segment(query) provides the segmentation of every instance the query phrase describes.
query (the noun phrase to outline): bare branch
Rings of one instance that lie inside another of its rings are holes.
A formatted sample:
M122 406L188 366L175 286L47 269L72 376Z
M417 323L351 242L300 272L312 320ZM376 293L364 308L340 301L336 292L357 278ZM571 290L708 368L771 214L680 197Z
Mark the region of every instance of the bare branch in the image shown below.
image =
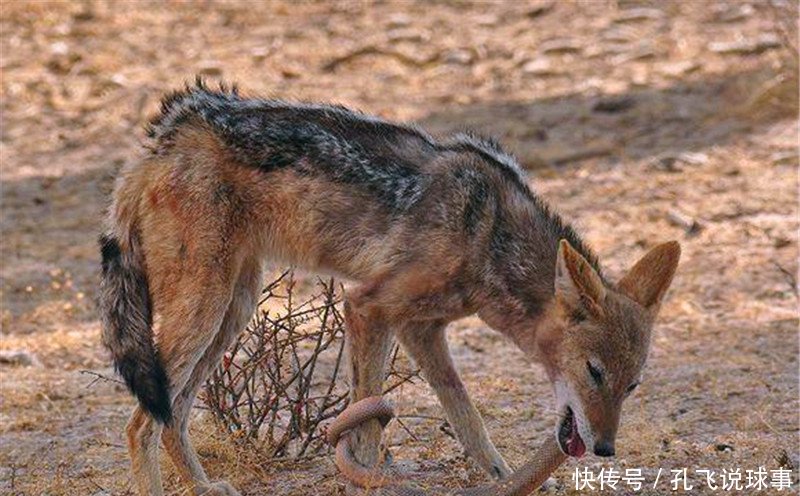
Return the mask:
M259 307L264 308L268 303L279 302L280 310L259 310L247 328L231 347L206 384L202 396L204 407L227 432L239 433L235 438L260 451L268 458L307 458L327 450L323 424L338 415L348 405L348 391L340 377L344 352L344 319L340 307L343 287L333 279L318 279L310 297L299 299L299 286L291 270L287 270L269 283L263 291ZM414 384L419 377L418 372L399 369L398 364L399 350L397 346L393 351L386 393L405 384Z

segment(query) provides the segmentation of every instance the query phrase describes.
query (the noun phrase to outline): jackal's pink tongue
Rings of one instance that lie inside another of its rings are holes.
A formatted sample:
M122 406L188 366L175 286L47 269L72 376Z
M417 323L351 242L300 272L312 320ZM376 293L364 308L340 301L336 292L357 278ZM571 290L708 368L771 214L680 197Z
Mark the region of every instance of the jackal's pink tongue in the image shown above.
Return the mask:
M579 458L583 456L586 452L586 448L584 443L578 432L578 427L575 418L572 418L572 427L570 435L567 441L567 450L569 455L573 457Z

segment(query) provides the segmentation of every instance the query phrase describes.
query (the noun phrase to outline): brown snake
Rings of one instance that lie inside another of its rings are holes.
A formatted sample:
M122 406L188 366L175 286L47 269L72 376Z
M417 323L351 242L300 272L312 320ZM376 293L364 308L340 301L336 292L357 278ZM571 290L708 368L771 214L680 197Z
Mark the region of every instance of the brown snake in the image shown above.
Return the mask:
M344 476L358 486L369 489L370 496L525 496L536 490L567 457L560 449L554 437L550 436L528 462L510 476L494 483L466 489L454 489L438 488L422 489L404 482L396 476L378 469L368 468L360 464L353 455L349 441L349 430L370 419L378 419L384 427L394 415L392 406L382 397L376 396L363 399L351 405L340 414L329 427L327 436L329 443L335 447L335 463Z

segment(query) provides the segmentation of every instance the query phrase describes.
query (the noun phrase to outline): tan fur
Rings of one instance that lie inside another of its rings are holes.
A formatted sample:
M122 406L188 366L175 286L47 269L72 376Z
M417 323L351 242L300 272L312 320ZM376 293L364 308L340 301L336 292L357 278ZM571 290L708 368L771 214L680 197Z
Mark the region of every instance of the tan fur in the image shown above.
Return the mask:
M506 334L534 359L542 362L554 384L568 384L581 400L588 427L598 439L614 440L625 390L643 368L654 314L674 274L679 254L677 243L656 247L615 287L608 285L585 258L564 240L559 246L533 245L536 269L551 279L532 282L533 299L547 302L539 312L533 312L521 301L489 288L476 264L487 259L493 233L492 214L505 207L509 225L528 225L539 212L524 191L508 185L508 173L456 149L449 155L463 160L492 185L493 202L481 203L471 235L449 227L445 221L421 226L411 221L401 222L362 187L344 182L332 182L298 172L302 166L264 171L239 163L229 147L202 121L189 119L171 138L170 147L126 168L117 182L109 227L125 252L129 239L140 239L157 322L155 340L170 383L173 420L165 429L138 407L127 426L128 440L136 486L141 495L163 495L156 454L160 438L180 475L197 495L238 495L226 482L210 483L187 436L188 413L198 389L251 316L261 288L263 260L294 263L308 269L331 271L360 283L347 296L345 308L347 348L352 400L380 394L386 359L395 335L419 366L436 393L464 449L485 471L500 478L511 471L492 443L449 356L444 329L448 322L476 312L492 327ZM356 432L355 453L360 462L369 466L379 461L380 425L370 421ZM421 211L434 211L447 201L461 209L470 199L434 184L419 201ZM600 394L587 383L585 362L600 359L609 377L609 390ZM433 177L450 167L443 159L426 162L427 173ZM578 313L586 313L585 319L575 322ZM550 257L558 249L555 267Z
M569 384L581 407L581 412L591 430L591 439L609 443L612 448L619 424L622 402L630 392L629 387L639 381L649 347L650 331L658 308L674 275L680 255L680 246L675 242L665 243L654 248L631 269L616 288L606 286L587 262L566 243L562 241L559 250L556 278L556 298L537 334L535 348L558 392L558 384ZM586 362L601 363L607 383L604 388L597 388L587 373ZM575 312L585 312L583 320L576 322L573 317ZM566 398L557 398L562 412Z

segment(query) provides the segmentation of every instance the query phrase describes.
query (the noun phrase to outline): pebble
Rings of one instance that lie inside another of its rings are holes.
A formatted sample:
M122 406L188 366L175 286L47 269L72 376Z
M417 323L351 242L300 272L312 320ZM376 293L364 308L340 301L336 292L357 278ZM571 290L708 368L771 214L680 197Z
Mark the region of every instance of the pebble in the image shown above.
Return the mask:
M412 19L409 15L402 13L397 13L389 16L387 25L391 28L404 27L408 26L412 23Z
M708 44L708 49L713 52L725 55L748 55L759 54L771 49L775 49L781 47L781 40L776 34L768 33L753 39L747 39L728 42L712 42Z
M654 49L648 45L643 45L626 52L624 52L612 58L612 63L616 65L624 64L628 62L652 59L657 55Z
M731 5L721 4L715 15L715 22L730 23L737 22L745 19L751 16L756 12L753 6L749 4L735 4Z
M426 32L411 28L395 28L387 31L387 38L391 41L398 41L419 42L428 41L430 38L430 34Z
M539 47L539 51L544 54L555 54L578 53L582 52L582 46L574 40L566 39L551 39L553 40L544 41Z
M470 50L464 49L455 49L450 51L445 55L444 60L447 63L465 65L469 65L474 59L474 54Z
M548 2L543 2L530 8L525 14L526 17L531 18L536 18L541 16L549 12L554 6L554 1Z
M50 45L50 50L52 54L59 55L66 55L69 51L69 46L64 41L60 41L54 43Z
M23 350L0 350L0 363L19 366L34 366L36 367L41 366L41 363L33 353Z
M658 9L652 8L632 8L621 11L619 15L613 19L615 23L625 23L638 22L652 20L662 20L665 16L664 12Z
M709 159L708 155L704 153L694 152L666 152L653 159L650 163L650 167L659 170L663 170L669 172L680 172L683 170L678 164L695 165L703 165L708 163Z
M522 67L522 71L527 74L543 77L562 74L562 71L556 69L551 61L545 58L535 58L524 63Z
M770 155L770 162L774 165L793 165L797 166L800 162L800 158L797 151L790 150L788 151L784 151L776 152Z
M697 71L702 67L700 63L692 60L685 60L661 65L659 69L663 75L671 77L678 77Z

